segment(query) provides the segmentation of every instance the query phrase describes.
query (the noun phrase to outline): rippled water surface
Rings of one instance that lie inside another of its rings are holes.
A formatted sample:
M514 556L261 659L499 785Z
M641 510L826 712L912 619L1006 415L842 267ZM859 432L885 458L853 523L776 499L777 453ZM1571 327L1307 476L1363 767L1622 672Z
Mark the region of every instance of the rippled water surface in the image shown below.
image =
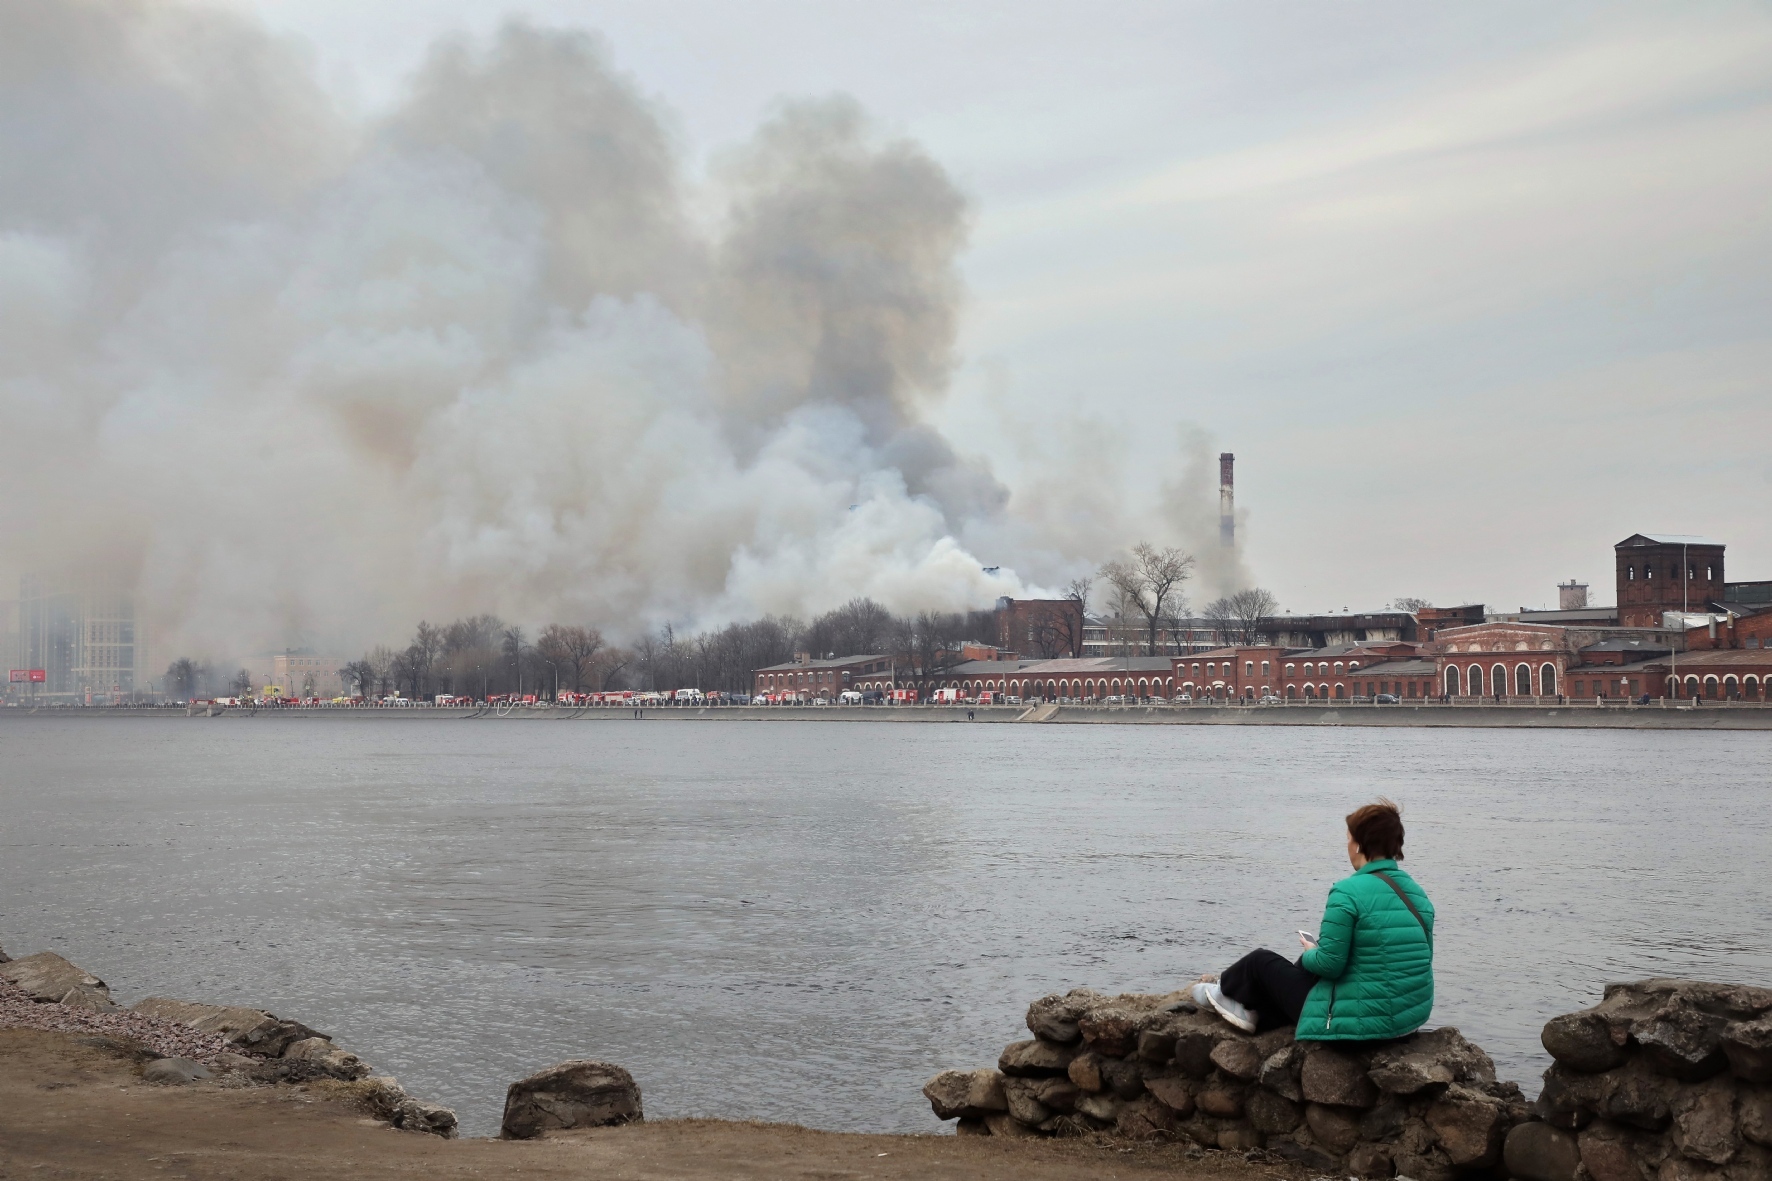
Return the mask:
M839 1129L936 1130L918 1087L936 1069L992 1063L1033 997L1072 986L1161 992L1258 944L1295 951L1294 929L1316 927L1327 885L1347 872L1340 816L1380 791L1405 803L1410 868L1439 908L1437 1024L1459 1025L1531 1091L1545 1063L1536 1033L1547 1016L1596 1001L1603 981L1668 973L1772 985L1772 830L1766 785L1772 734L1723 733L697 722L458 721L354 718L7 720L0 724L0 942L14 955L51 947L106 977L125 1003L152 994L256 1004L324 1029L420 1095L456 1106L469 1133L493 1132L506 1083L554 1060L591 1055L626 1064L643 1084L648 1114L765 1118Z

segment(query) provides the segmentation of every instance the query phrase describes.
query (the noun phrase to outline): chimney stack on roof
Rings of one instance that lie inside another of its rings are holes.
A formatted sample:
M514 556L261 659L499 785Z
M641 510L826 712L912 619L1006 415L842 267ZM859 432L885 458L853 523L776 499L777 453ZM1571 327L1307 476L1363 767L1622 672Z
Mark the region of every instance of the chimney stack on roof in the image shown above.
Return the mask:
M1219 455L1220 471L1220 529L1221 545L1232 548L1235 544L1234 503L1234 454L1227 452Z

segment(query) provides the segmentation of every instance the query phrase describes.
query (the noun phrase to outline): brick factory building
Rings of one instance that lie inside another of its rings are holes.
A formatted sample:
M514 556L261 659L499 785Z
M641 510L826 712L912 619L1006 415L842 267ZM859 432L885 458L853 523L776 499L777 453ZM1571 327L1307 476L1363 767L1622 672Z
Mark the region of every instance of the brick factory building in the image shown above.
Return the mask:
M1618 622L1623 627L1660 627L1665 613L1705 611L1708 604L1725 599L1724 543L1697 536L1665 534L1635 534L1615 545Z
M810 698L834 699L840 692L851 689L892 688L895 684L893 658L881 653L815 660L802 652L795 660L757 670L753 674L753 695L788 694Z
M1053 599L1021 600L1005 597L997 600L995 644L1003 650L1047 659L1083 656L1085 619L1082 605L1073 599Z

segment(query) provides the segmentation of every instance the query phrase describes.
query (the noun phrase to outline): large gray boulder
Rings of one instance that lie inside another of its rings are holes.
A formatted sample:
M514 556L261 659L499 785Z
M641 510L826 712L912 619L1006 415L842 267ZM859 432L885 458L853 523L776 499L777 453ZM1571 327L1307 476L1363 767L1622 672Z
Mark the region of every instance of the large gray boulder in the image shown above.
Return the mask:
M200 1063L190 1059L179 1057L167 1057L151 1061L143 1068L142 1077L145 1082L164 1085L184 1085L214 1077L213 1072Z
M631 1075L620 1066L596 1060L573 1060L554 1065L509 1086L500 1135L507 1139L531 1139L548 1131L624 1124L643 1120L641 1091Z
M0 964L0 977L13 983L29 994L33 1000L42 1003L61 1002L84 1008L99 1009L113 1008L108 987L101 979L52 952L45 951Z
M948 1070L937 1074L923 1087L923 1095L930 1101L934 1114L940 1119L981 1119L988 1115L1011 1110L1006 1087L1007 1080L999 1072L987 1069L969 1071ZM1034 1099L1034 1091L1017 1092Z
M1577 1168L1581 1163L1581 1153L1574 1135L1541 1122L1530 1122L1515 1126L1507 1136L1504 1148L1504 1162L1509 1173L1519 1181L1575 1181Z
M180 1023L203 1032L221 1035L225 1040L257 1054L272 1057L280 1056L291 1044L325 1036L299 1022L285 1020L265 1011L241 1006L223 1006L151 996L132 1006L131 1011L159 1019Z
M1612 1040L1621 1047L1631 1042L1639 1046L1659 1073L1684 1082L1701 1082L1729 1068L1731 1060L1723 1041L1772 1011L1772 989L1670 979L1652 979L1643 981L1607 985L1602 1003L1588 1011L1605 1023ZM1751 1060L1743 1060L1751 1071Z
M352 1081L366 1077L370 1074L370 1069L358 1056L333 1045L329 1039L322 1037L311 1037L292 1043L285 1048L281 1056L285 1060L317 1062L331 1077Z

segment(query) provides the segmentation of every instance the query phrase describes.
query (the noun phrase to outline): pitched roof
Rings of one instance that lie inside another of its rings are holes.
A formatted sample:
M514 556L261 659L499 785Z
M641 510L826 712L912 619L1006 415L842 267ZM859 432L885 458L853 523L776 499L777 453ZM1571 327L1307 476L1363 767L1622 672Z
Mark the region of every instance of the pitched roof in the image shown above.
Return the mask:
M864 654L822 659L810 660L804 663L788 662L754 670L754 672L771 672L845 668L860 663L889 660L889 656L885 654Z
M1615 548L1648 544L1720 547L1724 547L1726 543L1698 535L1663 533L1639 533L1631 536L1616 544Z

